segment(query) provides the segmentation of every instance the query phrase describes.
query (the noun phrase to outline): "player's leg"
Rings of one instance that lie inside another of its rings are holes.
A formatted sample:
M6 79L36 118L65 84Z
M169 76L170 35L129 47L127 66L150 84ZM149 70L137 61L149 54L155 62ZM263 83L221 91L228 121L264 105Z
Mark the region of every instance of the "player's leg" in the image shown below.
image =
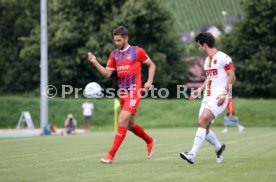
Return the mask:
M132 116L129 123L128 124L128 129L133 132L133 133L141 138L148 144L152 143L153 142L153 138L147 134L144 130L139 124L135 122L135 116Z
M84 129L87 130L88 129L87 126L87 116L84 116Z
M90 128L91 116L88 116L87 119L87 130L90 130Z
M132 115L133 114L128 111L122 110L119 116L118 125L118 130L114 138L114 140L113 144L111 148L105 157L101 159L101 162L104 163L112 163L113 160L115 155L119 148L125 137L126 136L128 123Z
M133 114L128 111L122 110L119 116L118 125L118 130L114 139L114 142L112 147L109 153L114 157L118 149L123 141L125 137L126 136L128 123L132 115Z
M222 131L222 133L227 133L228 132L228 128L226 124L225 127Z
M224 144L218 140L214 132L210 129L208 131L205 139L211 144L215 146L215 152L217 157L216 158L217 163L222 163L223 159L223 155L222 154L225 149L225 144Z
M238 122L237 124L238 130L239 132L243 132L243 131L245 127L244 126L239 124Z
M214 118L214 116L212 112L209 109L205 108L199 119L198 124L198 129L195 137L193 146L190 152L194 154L194 156L196 155L198 151L205 139L208 128L209 127L211 122Z
M152 149L153 147L154 142L155 142L154 138L148 135L140 125L135 122L135 116L132 116L128 124L128 129L133 132L133 133L141 138L146 142L147 146L147 157L150 158L152 157L153 153Z
M215 146L216 159L217 163L221 163L223 160L223 156L222 154L225 149L225 144L224 144L218 140L214 132L210 130L208 131L207 132L206 139L207 141ZM212 98L208 103L207 107L211 110L214 115L215 118L224 111L228 103L228 98L226 101L223 105L219 106L218 107L216 98Z
M205 137L206 141L207 141L211 144L215 146L217 152L221 147L222 146L221 143L217 138L214 132L210 129L210 124L212 123L209 123L208 129L209 128L207 132L206 139Z
M181 158L182 158L188 161L189 163L193 164L194 162L195 157L203 142L204 142L209 125L214 118L214 116L212 112L207 108L204 108L202 113L199 118L198 123L198 130L197 130L192 149L188 152L181 152L180 154Z

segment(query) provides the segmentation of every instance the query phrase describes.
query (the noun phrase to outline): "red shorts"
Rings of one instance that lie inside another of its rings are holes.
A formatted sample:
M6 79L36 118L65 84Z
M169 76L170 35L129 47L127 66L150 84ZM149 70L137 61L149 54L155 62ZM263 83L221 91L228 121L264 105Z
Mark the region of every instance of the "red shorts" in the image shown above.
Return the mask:
M132 115L136 115L136 114L140 101L141 98L137 95L133 95L131 98L131 95L123 95L121 96L120 97L120 106L121 110L124 110L132 113Z

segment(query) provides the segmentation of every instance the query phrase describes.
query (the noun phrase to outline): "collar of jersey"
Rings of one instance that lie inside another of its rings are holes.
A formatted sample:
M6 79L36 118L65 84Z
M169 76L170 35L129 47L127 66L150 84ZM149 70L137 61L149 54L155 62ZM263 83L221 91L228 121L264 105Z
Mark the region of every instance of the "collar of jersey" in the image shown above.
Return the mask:
M130 45L128 45L124 50L120 50L120 52L125 52L128 48L129 50Z
M217 49L213 54L209 56L209 59L212 60L215 54L219 52Z

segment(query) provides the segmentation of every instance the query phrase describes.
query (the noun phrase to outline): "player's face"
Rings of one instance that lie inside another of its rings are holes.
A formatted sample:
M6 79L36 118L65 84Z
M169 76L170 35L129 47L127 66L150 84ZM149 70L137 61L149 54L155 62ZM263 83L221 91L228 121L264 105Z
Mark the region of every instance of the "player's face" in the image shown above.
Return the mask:
M120 35L114 35L114 41L116 48L121 50L125 49L128 44L128 37L123 37Z
M204 43L202 46L199 42L198 44L197 42L198 48L199 51L204 53L205 52L207 51L207 44Z

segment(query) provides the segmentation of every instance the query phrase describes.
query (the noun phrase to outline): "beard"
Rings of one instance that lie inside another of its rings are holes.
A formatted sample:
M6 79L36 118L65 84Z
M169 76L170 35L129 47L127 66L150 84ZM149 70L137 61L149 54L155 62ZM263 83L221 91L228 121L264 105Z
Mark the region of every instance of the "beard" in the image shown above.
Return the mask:
M124 49L126 44L124 43L120 45L116 45L116 48L122 50Z

